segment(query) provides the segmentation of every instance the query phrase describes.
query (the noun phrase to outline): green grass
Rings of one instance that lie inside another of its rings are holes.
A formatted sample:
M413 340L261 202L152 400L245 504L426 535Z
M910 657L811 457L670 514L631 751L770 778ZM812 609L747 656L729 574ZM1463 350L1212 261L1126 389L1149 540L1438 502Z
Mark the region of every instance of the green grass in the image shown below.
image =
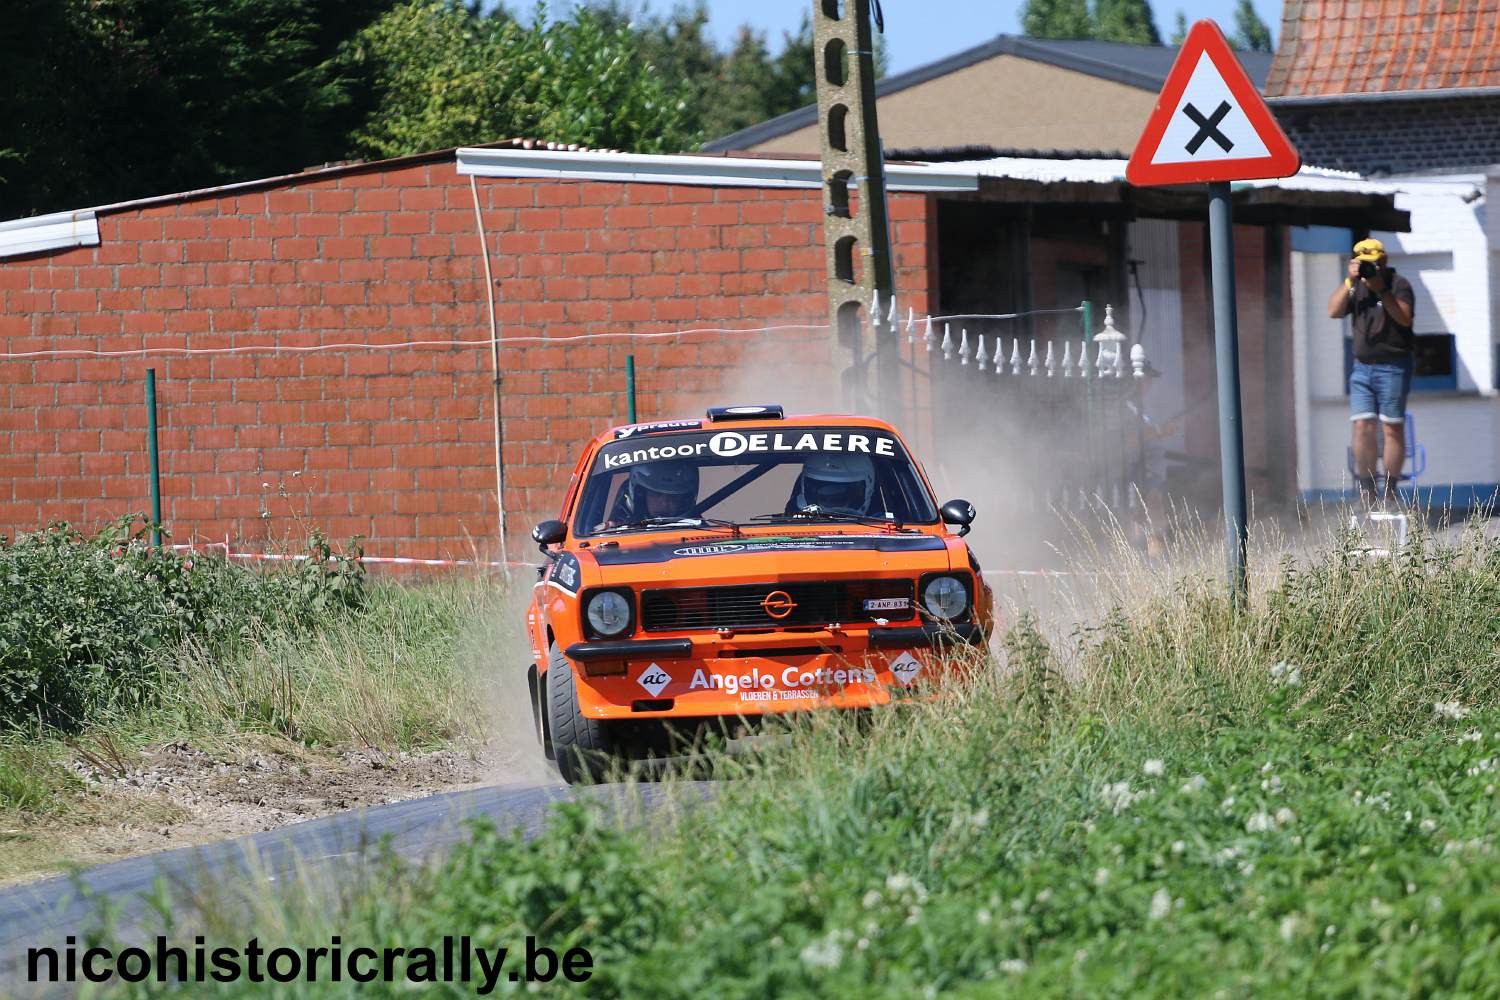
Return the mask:
M717 796L701 805L691 789L667 789L669 807L644 824L593 805L569 805L532 841L484 827L432 869L390 861L335 900L266 898L257 917L213 926L214 938L315 947L337 933L346 944L420 946L449 933L516 947L527 933L558 952L579 944L594 954L593 996L1412 996L1500 994L1500 856L1495 850L1500 713L1496 703L1500 545L1474 536L1449 549L1420 538L1398 559L1372 562L1346 545L1261 583L1248 610L1233 612L1213 577L1183 579L1149 594L1137 589L1093 626L1050 637L1026 620L1006 637L1007 666L933 699L878 713L865 725L831 714L797 720L791 750L750 759L715 758ZM349 983L285 989L317 995L350 993ZM393 994L411 988L401 982L360 987Z

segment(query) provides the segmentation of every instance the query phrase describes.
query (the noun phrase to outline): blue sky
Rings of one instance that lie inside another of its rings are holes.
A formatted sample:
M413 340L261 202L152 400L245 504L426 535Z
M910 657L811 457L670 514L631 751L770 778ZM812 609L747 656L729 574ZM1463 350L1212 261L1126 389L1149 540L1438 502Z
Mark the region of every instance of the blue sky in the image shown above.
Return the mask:
M1021 0L882 0L891 72L901 72L944 57L1004 33L1020 33ZM767 33L774 51L779 47L782 31L795 30L804 12L810 12L813 0L708 0L712 29L721 46L728 46L740 25L748 24ZM1228 35L1233 33L1235 0L1198 0L1194 2L1155 1L1152 5L1158 28L1164 39L1172 34L1177 9L1183 10L1191 22L1204 17L1216 20ZM1262 20L1278 35L1281 4L1276 0L1251 0ZM649 0L649 9L660 12L672 8L672 0ZM508 3L512 10L530 7L528 1ZM554 5L567 6L567 0L550 0Z

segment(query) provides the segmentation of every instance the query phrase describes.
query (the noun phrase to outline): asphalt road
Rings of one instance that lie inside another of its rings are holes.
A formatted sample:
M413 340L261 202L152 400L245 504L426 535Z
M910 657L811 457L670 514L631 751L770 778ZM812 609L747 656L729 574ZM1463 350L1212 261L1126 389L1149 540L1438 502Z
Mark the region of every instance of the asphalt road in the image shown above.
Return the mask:
M26 996L42 992L25 980L28 947L64 948L68 934L82 935L99 924L100 897L107 898L114 909L114 930L125 940L135 939L152 920L150 904L144 897L160 883L178 900L193 899L206 883L244 887L264 882L289 885L323 876L337 877L342 866L356 865L385 840L396 853L408 858L426 858L465 837L464 819L490 817L503 828L521 828L529 835L540 831L549 805L582 795L608 798L619 791L608 786L570 790L556 780L543 784L472 789L337 814L241 838L114 862L87 869L74 878L60 877L0 890L0 994ZM657 786L637 784L642 806L649 808Z

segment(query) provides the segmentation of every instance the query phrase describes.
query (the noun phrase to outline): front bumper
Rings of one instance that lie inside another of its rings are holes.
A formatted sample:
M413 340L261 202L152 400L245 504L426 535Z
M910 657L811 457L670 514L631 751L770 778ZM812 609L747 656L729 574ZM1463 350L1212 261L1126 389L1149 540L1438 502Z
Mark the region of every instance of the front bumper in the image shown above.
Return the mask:
M938 626L880 627L848 633L826 630L780 633L576 643L564 650L568 658L581 664L578 680L579 706L584 717L599 719L706 717L768 714L817 708L858 708L883 704L902 697L922 681L949 667L941 652L956 645L985 645L986 637L981 625L966 624Z
M946 625L925 625L906 627L876 627L868 630L868 643L871 648L887 649L900 648L942 648L952 645L982 645L986 638L981 627L971 622ZM570 645L564 652L569 659L585 662L647 658L662 659L690 658L694 655L694 643L691 638L680 638L581 642Z

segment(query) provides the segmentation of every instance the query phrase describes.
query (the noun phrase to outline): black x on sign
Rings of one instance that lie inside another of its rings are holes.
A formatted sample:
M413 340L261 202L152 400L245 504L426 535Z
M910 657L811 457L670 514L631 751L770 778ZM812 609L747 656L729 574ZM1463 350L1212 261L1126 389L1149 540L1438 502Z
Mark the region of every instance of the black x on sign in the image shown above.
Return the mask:
M1232 150L1234 143L1218 129L1218 125L1232 109L1230 103L1221 101L1213 113L1206 118L1192 103L1186 103L1181 111L1197 125L1198 130L1186 144L1185 149L1190 154L1196 154L1198 150L1207 139L1213 139L1226 153Z

